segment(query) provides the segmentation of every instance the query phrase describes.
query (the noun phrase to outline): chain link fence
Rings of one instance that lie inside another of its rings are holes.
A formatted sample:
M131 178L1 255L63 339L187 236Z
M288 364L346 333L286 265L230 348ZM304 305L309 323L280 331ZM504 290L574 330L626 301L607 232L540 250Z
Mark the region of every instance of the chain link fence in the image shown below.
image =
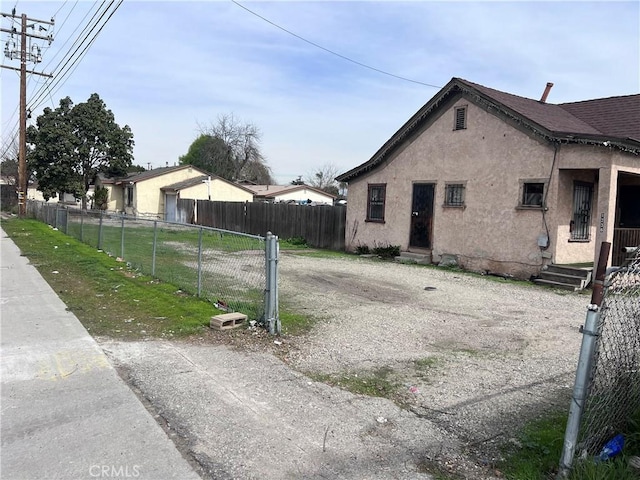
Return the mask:
M185 292L205 298L223 310L245 313L249 318L266 323L273 333L279 333L277 302L277 286L268 282L278 276L269 271L277 268L277 236L262 237L201 226L141 219L125 215L61 207L40 202L28 202L27 215L47 223L73 237L124 261L139 271L174 285ZM273 240L276 248L268 248L267 242ZM275 252L267 257L267 252Z
M605 277L603 294L600 306L590 304L590 310L595 311L593 329L589 325L589 314L583 330L584 336L572 404L560 472L566 474L571 469L574 455L581 458L594 458L608 441L628 428L631 418L640 412L640 248L635 248L623 266L615 269ZM579 389L580 366L584 366L585 385ZM576 428L570 427L574 413Z

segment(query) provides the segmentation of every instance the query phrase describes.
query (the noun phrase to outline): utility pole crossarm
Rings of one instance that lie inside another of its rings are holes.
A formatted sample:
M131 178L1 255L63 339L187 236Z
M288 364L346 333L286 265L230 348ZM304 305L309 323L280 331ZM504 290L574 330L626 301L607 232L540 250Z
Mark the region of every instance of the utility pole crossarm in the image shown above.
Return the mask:
M46 77L53 78L53 75L34 71L32 70L26 70L26 73L33 74ZM19 68L4 65L0 65L0 68L4 68L16 71L21 71L21 69Z
M25 36L27 37L39 39L48 41L52 41L53 39L52 35L44 36L25 32ZM2 28L0 28L0 32L2 32L12 34L17 34L18 32L13 30Z
M32 21L37 23L41 23L50 25L54 25L55 24L55 20L53 18L49 21L45 20L42 20L26 17L27 22L28 21ZM22 15L17 15L13 13L12 14L8 13L0 13L1 16L11 18L21 18Z

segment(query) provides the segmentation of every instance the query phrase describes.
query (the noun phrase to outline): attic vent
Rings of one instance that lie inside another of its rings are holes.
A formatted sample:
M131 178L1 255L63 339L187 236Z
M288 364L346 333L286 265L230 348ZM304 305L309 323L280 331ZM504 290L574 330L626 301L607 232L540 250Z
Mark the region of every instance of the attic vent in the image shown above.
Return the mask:
M466 115L467 107L465 106L463 107L459 107L455 108L455 117L454 130L461 130L466 129Z

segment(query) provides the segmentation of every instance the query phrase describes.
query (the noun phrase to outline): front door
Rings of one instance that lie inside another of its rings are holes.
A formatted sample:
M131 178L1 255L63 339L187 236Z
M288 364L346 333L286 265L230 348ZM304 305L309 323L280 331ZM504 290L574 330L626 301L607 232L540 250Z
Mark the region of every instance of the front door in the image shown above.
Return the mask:
M572 240L590 240L593 189L593 183L574 182L573 218L570 223L570 232Z
M413 188L410 239L409 246L419 248L426 248L428 249L432 247L432 231L433 209L435 184L414 184Z
M177 222L177 194L168 194L168 192L165 196L165 221L170 222Z

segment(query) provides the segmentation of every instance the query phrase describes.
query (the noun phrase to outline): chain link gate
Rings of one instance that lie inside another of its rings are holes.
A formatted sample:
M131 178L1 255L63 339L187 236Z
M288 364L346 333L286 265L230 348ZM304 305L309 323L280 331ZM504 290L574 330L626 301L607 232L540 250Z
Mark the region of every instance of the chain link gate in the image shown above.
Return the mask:
M565 436L563 453L560 462L559 478L566 477L574 464L574 458L592 458L599 453L606 442L625 430L634 414L640 411L640 247L628 248L629 257L622 267L610 269L603 278L601 302L593 297L582 333L584 334L573 397ZM598 286L594 285L594 295Z

